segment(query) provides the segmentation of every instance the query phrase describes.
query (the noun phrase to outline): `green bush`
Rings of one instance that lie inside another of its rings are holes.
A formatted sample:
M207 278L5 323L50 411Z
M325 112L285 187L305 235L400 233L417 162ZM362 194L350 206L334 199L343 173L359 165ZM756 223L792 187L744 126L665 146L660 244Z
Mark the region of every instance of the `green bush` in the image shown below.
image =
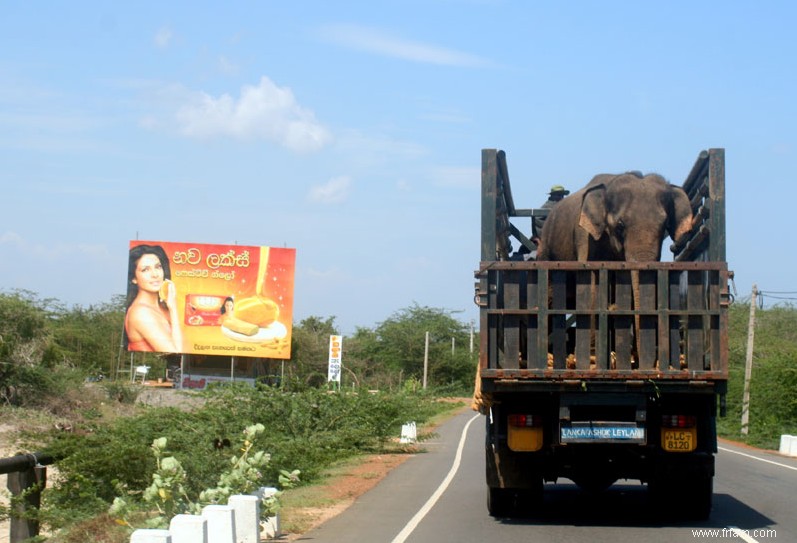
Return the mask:
M108 399L125 404L134 404L143 389L139 386L135 386L123 381L107 381L102 384L102 387L106 392Z
M242 437L236 443L225 468L218 477L216 485L197 493L189 491L188 474L177 457L167 450L168 440L162 437L154 440L151 446L156 462L156 469L153 473L151 484L141 493L129 491L114 499L109 512L115 519L133 528L129 518L144 516L144 526L151 528L167 528L171 519L178 514L200 514L204 506L214 504L226 504L232 494L254 494L260 487L277 484L263 475L271 461L271 456L264 451L256 449L258 438L265 429L263 425L257 424L244 428ZM262 501L262 517L274 516L279 506L278 495L273 495ZM290 472L283 470L278 479L281 488L291 488L298 479L298 471Z
M77 519L85 519L104 512L118 495L142 495L151 484L157 465L150 446L156 439L166 438L170 454L178 459L186 474L183 484L188 495L197 495L205 489L214 488L229 462L230 448L241 442L241 423L263 424L263 433L258 439L258 449L270 454L270 462L262 467L264 479L277 482L283 470L300 470L303 482L312 481L327 467L342 458L360 453L383 451L393 439L399 437L402 423L412 420L420 423L452 406L435 402L431 396L360 391L335 392L322 389L286 390L265 386L236 385L211 388L206 393L206 404L191 413L174 408L149 408L138 416L119 419L110 425L98 426L86 434L56 433L47 449L58 458L59 480L54 487L45 491L45 522L57 528Z
M401 424L411 420L422 422L446 408L434 402L431 396L366 391L362 390L334 392L313 388L292 392L266 386L255 388L244 386L217 388L208 399L206 410L214 413L213 419L227 419L229 424L237 420L250 420L264 424L266 431L267 450L271 451L275 466L287 463L303 472L303 478L311 478L332 462L359 452L374 452L382 450L391 439L400 434Z
M797 368L794 363L797 358L797 310L790 306L779 306L767 309L758 309L756 313L752 373L750 385L750 406L748 435L741 434L741 421L750 305L741 303L731 306L729 329L729 377L727 400L728 415L718 421L718 431L721 436L731 439L744 441L753 445L776 450L779 446L780 434L797 434Z

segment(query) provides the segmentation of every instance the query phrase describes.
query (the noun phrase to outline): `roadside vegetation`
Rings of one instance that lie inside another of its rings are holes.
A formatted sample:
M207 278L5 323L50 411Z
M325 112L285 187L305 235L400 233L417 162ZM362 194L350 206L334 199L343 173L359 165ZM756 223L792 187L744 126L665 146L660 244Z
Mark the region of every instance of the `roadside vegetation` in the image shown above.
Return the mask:
M741 434L741 423L750 308L749 303L736 303L731 306L728 332L729 342L729 369L730 375L727 398L727 416L718 420L718 432L723 437L767 449L778 450L781 434L797 435L797 309L791 305L777 306L766 309L757 308L756 315L750 387L750 406L748 435Z
M324 479L335 466L364 454L407 452L397 440L403 423L413 420L421 425L462 404L440 400L449 397L470 397L477 354L470 351L471 325L454 320L450 311L415 305L399 310L373 328L359 328L344 340L344 371L341 389L332 389L325 383L329 335L338 333L334 317L311 317L294 324L292 355L279 378L253 386L218 386L192 396L188 407L147 407L136 401L142 387L130 385L129 378L113 379L121 359L123 299L92 308L68 307L26 291L0 292L0 422L27 429L14 436L18 451L44 450L58 456L57 475L46 492L39 518L49 535L41 541L126 541L131 528L158 524L166 512L187 510L229 492L261 486L306 488ZM749 305L738 303L731 306L729 332L731 378L727 398L727 417L719 419L720 436L775 450L781 434L797 434L797 310L789 305L758 310L752 373L749 434L740 434ZM157 355L135 354L156 375L164 375L168 361ZM426 390L422 386L426 332L430 338ZM0 518L8 512L0 504Z
M312 485L326 477L331 467L363 454L407 453L412 449L398 442L403 423L414 421L421 427L439 414L464 405L442 399L470 395L476 356L469 351L470 327L453 319L448 311L415 305L401 310L373 329L360 328L344 342L344 374L341 388L326 384L329 335L338 333L333 318L310 317L294 325L292 357L277 380L270 378L257 385L218 385L200 393L189 393L188 407L148 407L135 401L143 388L129 383L129 377L111 379L122 355L120 349L123 314L123 300L100 307L68 308L25 291L0 293L0 412L4 423L25 430L14 437L17 445L12 452L44 450L59 459L38 518L48 536L40 540L70 543L89 540L116 543L127 541L131 528L162 525L171 514L197 510L202 504L223 502L230 493L247 492L262 486L285 488ZM136 353L137 363L150 365L154 375L163 375L168 361L156 355ZM425 334L430 335L427 389L422 388ZM272 511L280 506L277 500L268 506ZM0 505L0 519L9 512Z

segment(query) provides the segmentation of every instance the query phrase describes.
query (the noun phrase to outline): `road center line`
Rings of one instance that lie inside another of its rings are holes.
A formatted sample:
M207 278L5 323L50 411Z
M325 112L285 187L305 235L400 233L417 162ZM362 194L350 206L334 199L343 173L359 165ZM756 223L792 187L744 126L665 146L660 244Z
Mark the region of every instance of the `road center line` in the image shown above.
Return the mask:
M752 459L771 464L788 469L795 471L797 471L797 467L792 466L759 457L745 453L737 451L723 447L718 447L719 450L730 453L735 454Z
M450 484L459 469L468 429L472 422L482 415L477 414L467 422L463 429L454 460L451 468L445 478L429 499L405 526L399 534L393 539L391 543L404 543L409 536L415 529L436 503Z

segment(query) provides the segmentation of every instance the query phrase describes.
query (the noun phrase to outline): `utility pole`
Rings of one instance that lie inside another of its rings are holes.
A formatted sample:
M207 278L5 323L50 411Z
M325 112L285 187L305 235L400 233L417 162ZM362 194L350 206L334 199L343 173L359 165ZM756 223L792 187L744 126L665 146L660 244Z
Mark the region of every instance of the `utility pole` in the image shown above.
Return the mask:
M747 436L749 429L750 380L751 380L753 351L754 341L755 319L756 301L758 292L755 283L752 287L747 345L745 370L743 396L743 401L741 423L741 433Z
M424 390L427 388L428 359L429 349L429 334L428 330L425 334L425 347L424 358L423 375L423 379L422 386Z

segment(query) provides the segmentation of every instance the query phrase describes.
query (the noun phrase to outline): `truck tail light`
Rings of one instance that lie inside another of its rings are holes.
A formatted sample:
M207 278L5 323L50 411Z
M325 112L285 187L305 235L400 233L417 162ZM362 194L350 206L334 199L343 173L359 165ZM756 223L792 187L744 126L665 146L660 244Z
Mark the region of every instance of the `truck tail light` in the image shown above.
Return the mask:
M538 451L542 448L544 439L543 420L541 416L528 414L510 414L508 418L507 444L510 450L518 452L534 452Z
M696 417L689 415L662 415L662 427L667 428L694 428L696 425Z
M513 414L508 417L509 426L521 428L538 428L542 427L542 417L537 415L523 414Z

